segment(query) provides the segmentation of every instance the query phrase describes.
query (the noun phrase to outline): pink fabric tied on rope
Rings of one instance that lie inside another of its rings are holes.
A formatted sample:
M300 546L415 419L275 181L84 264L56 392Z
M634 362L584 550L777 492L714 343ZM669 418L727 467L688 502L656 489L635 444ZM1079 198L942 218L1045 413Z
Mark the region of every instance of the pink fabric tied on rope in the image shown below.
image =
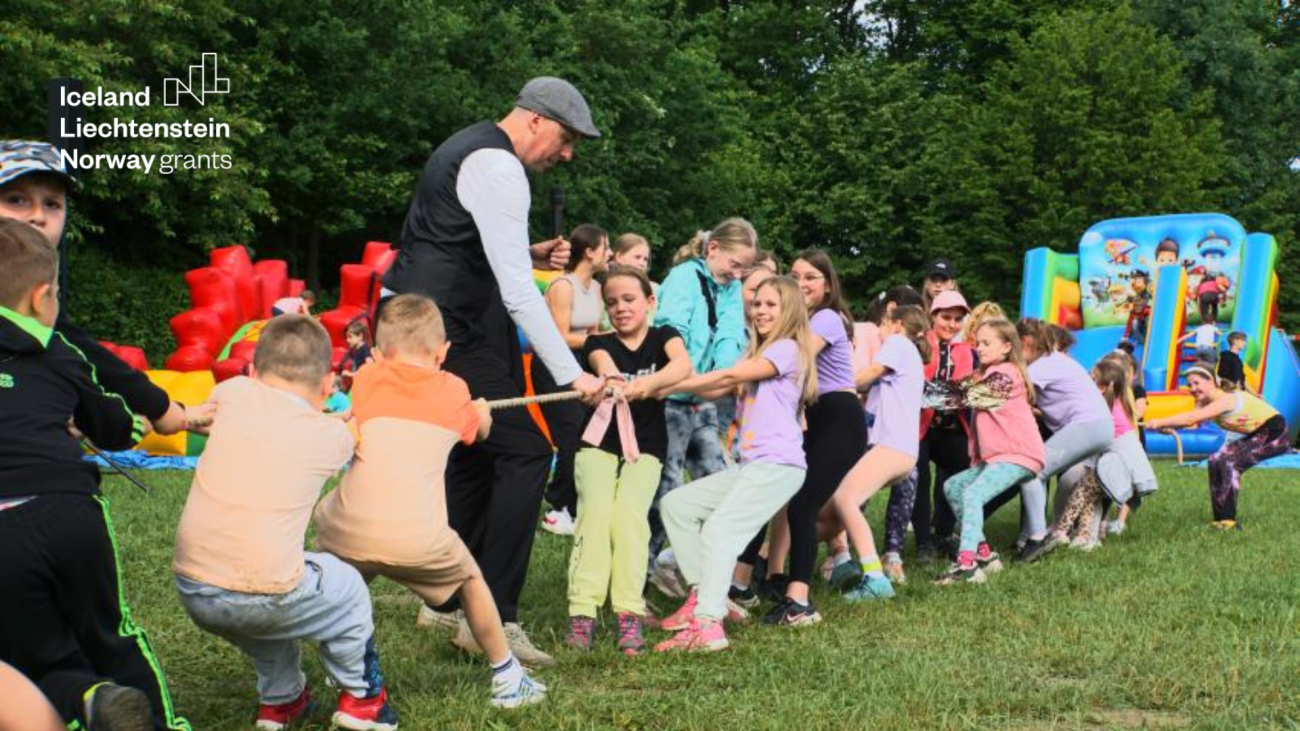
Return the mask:
M595 411L582 436L582 441L593 446L600 446L611 424L611 419L616 421L624 459L629 463L635 463L640 456L630 408L621 390L613 389L602 401Z

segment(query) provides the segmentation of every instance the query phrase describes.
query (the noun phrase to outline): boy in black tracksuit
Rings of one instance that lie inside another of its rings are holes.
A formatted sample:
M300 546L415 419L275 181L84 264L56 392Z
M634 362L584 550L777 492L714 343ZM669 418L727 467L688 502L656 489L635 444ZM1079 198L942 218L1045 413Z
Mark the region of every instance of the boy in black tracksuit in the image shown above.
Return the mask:
M114 536L105 498L99 492L99 469L84 461L77 440L68 432L69 422L98 446L111 449L128 448L142 437L144 422L133 415L122 398L103 389L81 351L52 329L58 310L56 291L57 256L44 239L26 224L0 219L0 258L6 273L0 280L0 558L0 583L6 594L0 605L0 656L35 682L71 727L99 730L189 729L188 722L173 715L159 665L142 630L134 624L122 593Z

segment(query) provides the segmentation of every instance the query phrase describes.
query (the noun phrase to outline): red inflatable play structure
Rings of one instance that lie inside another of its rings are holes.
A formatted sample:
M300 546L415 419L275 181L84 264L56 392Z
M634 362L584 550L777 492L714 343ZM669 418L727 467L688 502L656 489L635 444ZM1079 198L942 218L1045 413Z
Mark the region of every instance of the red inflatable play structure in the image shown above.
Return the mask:
M368 324L373 326L373 317L382 287L381 280L395 259L398 252L388 243L373 241L366 244L360 264L343 264L340 270L340 296L337 308L321 314L318 318L327 330L336 349L345 347L344 332L349 323L359 318L366 318ZM336 353L336 360L341 354Z
M304 281L288 277L288 264L282 260L252 261L243 246L237 245L211 251L210 266L188 271L183 277L189 289L192 307L172 318L169 323L179 346L166 360L167 370L186 371L212 370L218 382L245 372L252 359L261 323L271 317L271 307L279 298L299 295L305 288ZM349 323L359 317L372 317L381 287L380 280L397 255L389 243L368 242L360 264L344 264L341 269L341 289L338 307L318 316L335 346L334 360L337 364L345 349L344 331Z
M255 342L233 346L225 361L217 361L231 337L247 322L269 318L271 306L278 298L300 294L305 285L302 281L289 279L287 263L282 260L270 260L253 263L244 247L237 245L213 250L210 255L210 266L191 270L183 277L189 289L192 307L170 319L170 325L179 347L166 360L166 369L178 371L213 370L219 380L238 374L251 359ZM237 359L241 362L225 362Z

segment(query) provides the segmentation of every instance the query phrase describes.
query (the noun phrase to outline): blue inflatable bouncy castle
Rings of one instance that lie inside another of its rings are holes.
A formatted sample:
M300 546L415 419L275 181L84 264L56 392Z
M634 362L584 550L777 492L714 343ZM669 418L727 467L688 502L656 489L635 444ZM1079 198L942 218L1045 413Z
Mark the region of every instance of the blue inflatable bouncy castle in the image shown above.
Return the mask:
M1236 220L1223 214L1204 213L1107 220L1094 225L1081 237L1077 254L1062 254L1043 248L1027 251L1020 312L1023 317L1035 317L1069 328L1078 341L1070 354L1088 368L1126 338L1134 343L1148 395L1148 419L1192 409L1192 399L1185 389L1184 372L1195 359L1192 338L1180 343L1179 339L1201 324L1201 309L1217 310L1216 326L1221 330L1219 350L1226 347L1227 333L1240 330L1248 339L1243 358L1248 386L1283 414L1294 435L1300 418L1300 360L1289 337L1276 326L1279 283L1275 268L1279 250L1272 235L1246 232ZM1212 424L1180 432L1186 454L1210 454L1223 444L1224 433ZM1147 449L1154 454L1174 454L1176 445L1168 434L1147 433Z

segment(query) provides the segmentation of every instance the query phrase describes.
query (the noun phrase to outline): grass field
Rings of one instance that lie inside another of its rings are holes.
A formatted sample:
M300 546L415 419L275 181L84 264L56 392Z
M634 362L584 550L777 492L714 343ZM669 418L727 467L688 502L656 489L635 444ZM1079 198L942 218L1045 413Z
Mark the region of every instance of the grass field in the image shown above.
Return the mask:
M615 653L607 616L593 654L564 651L566 540L542 533L537 539L522 618L537 644L556 653L560 666L540 673L552 692L543 706L512 712L489 709L486 665L459 655L443 635L414 629L417 599L382 579L373 585L378 638L386 675L405 729L779 729L979 729L1029 731L1056 729L1300 729L1300 530L1300 473L1260 469L1247 474L1241 506L1244 532L1211 532L1205 471L1157 464L1161 490L1134 518L1128 531L1090 555L1061 549L1038 565L1010 568L982 586L934 587L927 581L941 567L909 565L910 581L889 604L849 607L819 588L815 598L826 620L815 627L792 629L748 626L732 631L732 649L708 656L645 656L628 660ZM251 664L231 647L195 628L177 601L169 573L174 531L189 482L189 473L145 473L155 492L147 497L118 477L106 479L121 547L129 601L160 655L177 706L200 730L250 728L256 702ZM998 514L989 530L995 545L1006 545L1015 532L1015 507ZM326 695L322 671L314 653L306 652L308 676L320 695Z

